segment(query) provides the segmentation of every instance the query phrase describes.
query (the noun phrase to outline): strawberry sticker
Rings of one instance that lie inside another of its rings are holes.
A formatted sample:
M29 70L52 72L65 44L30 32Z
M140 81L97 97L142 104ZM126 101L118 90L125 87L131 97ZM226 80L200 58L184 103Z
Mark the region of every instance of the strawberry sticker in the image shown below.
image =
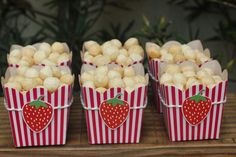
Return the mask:
M110 129L115 129L121 126L126 120L128 116L130 109L129 104L125 101L118 99L119 96L121 96L121 94L119 94L114 97L114 98L106 100L100 104L99 111L101 117L105 123L107 127L112 128Z
M40 96L38 99L29 103L24 105L22 110L24 119L29 128L33 131L38 133L45 129L51 121L53 116L53 109L51 105L47 103L42 101L43 96Z
M212 104L211 100L207 97L201 95L202 91L200 91L197 95L190 97L186 99L185 100L182 107L182 111L185 118L188 123L192 125L196 125L198 124L206 118L211 109Z

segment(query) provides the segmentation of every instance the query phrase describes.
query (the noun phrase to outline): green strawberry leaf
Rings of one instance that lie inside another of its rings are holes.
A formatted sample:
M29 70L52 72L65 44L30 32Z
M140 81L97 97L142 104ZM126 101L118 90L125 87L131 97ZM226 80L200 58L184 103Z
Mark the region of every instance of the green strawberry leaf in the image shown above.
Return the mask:
M201 93L205 90L201 90L197 95L190 97L190 100L192 100L196 102L197 103L201 101L202 99L202 101L206 101L206 97L202 96Z
M47 108L48 106L42 101L40 100L44 97L42 96L41 95L38 99L29 103L30 106L35 106L37 110L40 106L41 107Z
M112 104L112 106L116 106L117 104L124 105L124 102L121 100L117 98L122 95L121 93L119 94L117 94L116 97L108 100L107 101L108 104Z

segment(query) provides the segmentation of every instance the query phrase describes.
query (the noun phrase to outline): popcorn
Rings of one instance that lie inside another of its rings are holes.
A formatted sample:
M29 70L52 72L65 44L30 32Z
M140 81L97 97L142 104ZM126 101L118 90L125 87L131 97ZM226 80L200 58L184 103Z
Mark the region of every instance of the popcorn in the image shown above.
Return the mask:
M209 67L207 67L195 68L194 65L188 64L190 65L184 64L179 64L181 65L173 64L167 64L164 68L163 74L160 77L160 84L171 85L175 86L181 90L185 90L189 88L194 85L203 84L204 86L213 87L214 85L219 83L223 81L222 77L218 75L215 74L213 70Z
M45 79L43 83L44 87L48 89L50 92L54 92L60 85L60 80L58 78L54 77L49 77Z
M51 47L51 45L47 43L43 42L44 43L40 43L33 45L28 45L24 47L16 48L18 49L13 49L10 53L8 57L8 63L10 64L14 64L22 66L30 66L40 64L55 66L55 65L59 65L63 62L69 62L67 61L71 60L71 56L68 52L67 48L64 44L59 42L54 42Z
M133 68L134 67L129 66L131 67L124 67L124 76L130 77L135 76L135 72Z
M82 60L88 63L92 63L98 66L109 64L109 63L114 62L118 63L119 65L126 66L133 64L131 63L142 61L144 57L144 52L143 48L139 45L138 40L135 38L131 38L127 40L125 45L123 47L121 42L117 39L113 39L109 41L104 42L101 46L96 42L94 41L88 41L84 43L84 48L85 48L82 56Z
M185 44L181 45L180 43L171 41L173 42L168 42L162 47L160 47L154 43L149 43L151 42L146 43L146 51L149 58L153 60L157 60L164 61L168 63L177 63L185 61L190 61L198 64L199 65L211 60L209 55L210 53L208 49L203 51L199 48L200 50L197 49L193 46L191 47ZM201 50L202 52L199 51Z
M54 42L51 47L53 53L54 52L61 54L65 51L64 49L64 45L62 43L58 42Z
M22 56L22 54L20 50L19 49L15 49L10 52L10 57L17 58L15 59L20 59Z
M21 91L22 88L20 83L18 82L9 82L5 84L5 87L11 88L15 88L16 90Z
M150 58L159 58L161 56L160 47L159 45L158 47L158 45L154 43L149 42L147 43L146 44L146 49L147 53Z
M18 83L22 86L21 87L20 89L19 86L14 86L21 91L27 91L32 89L33 88L37 87L42 86L46 88L51 92L53 92L58 89L61 85L66 84L71 85L74 81L74 76L72 76L69 68L65 67L61 68L53 66L54 67L48 66L42 66L44 67L36 66L29 67L23 66L20 67L15 69L10 69L9 76L5 84L10 83Z
M52 77L53 76L53 72L51 68L52 67L46 66L44 67L40 70L39 75L41 79L46 79L48 77Z
M130 49L128 48L134 45L138 45L139 43L137 38L130 38L124 43L124 47L127 49Z
M120 78L114 78L110 80L109 83L108 87L110 88L117 87L124 88L125 86L125 85L124 81Z
M92 70L90 69L92 68L88 66L88 67L87 71L86 68L81 68L85 71L80 74L80 80L81 86L85 86L85 84L93 88L94 88L99 92L103 93L106 89L115 87L119 87L124 89L131 90L141 86L146 86L148 83L148 79L147 81L146 77L141 74L139 74L139 70L135 71L134 67L133 66L127 67L123 67L113 64L115 65L101 66L97 67ZM85 67L87 66L86 64ZM129 87L131 88L126 88Z
M94 82L92 81L85 81L83 84L84 87L88 87L95 88Z
M24 76L30 78L34 78L39 77L39 72L34 68L29 68L25 71Z

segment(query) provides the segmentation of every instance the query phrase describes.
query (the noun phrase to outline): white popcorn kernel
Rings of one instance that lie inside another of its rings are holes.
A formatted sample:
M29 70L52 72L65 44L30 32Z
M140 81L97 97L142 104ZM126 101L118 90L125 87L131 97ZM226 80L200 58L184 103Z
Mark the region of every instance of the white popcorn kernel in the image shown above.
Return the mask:
M53 75L53 76L59 78L61 77L61 73L59 68L54 66L51 67Z
M56 66L56 64L48 59L43 59L41 62L41 64L49 66Z
M71 74L68 74L61 76L60 81L65 84L69 85L73 84L74 80L74 76L71 75Z
M112 45L116 46L117 48L121 48L122 47L122 43L117 39L113 39L110 41Z
M52 77L53 76L53 72L51 67L50 66L46 66L42 68L39 73L40 78L44 80L45 79L48 77Z
M190 49L190 50L183 51L183 53L186 59L190 60L194 60L196 57L196 55L194 51Z
M186 82L186 77L181 73L177 73L173 74L173 83L176 84L180 83L181 84L185 84Z
M89 41L84 42L84 46L87 51L91 45L96 44L98 43L96 42L91 40Z
M58 42L54 42L51 47L53 53L54 52L61 54L65 52L64 45L62 43Z
M19 60L22 56L22 53L20 49L15 49L11 51L9 56L15 58ZM10 64L11 64L11 63L10 62Z
M172 54L173 55L177 53L181 52L181 46L176 44L171 45L168 49L168 52Z
M187 80L186 85L186 89L190 88L191 86L200 84L200 82L194 77L189 77Z
M134 77L125 77L124 76L123 81L125 85L125 87L134 87L136 83Z
M26 78L21 82L22 88L22 90L27 91L28 91L37 86L37 82L35 81L35 77L34 79L30 78Z
M19 66L21 67L17 68L17 74L23 76L24 76L25 72L29 67L27 66Z
M21 91L22 88L20 83L18 82L9 82L3 85L6 87L16 89L17 91Z
M172 75L168 73L164 73L161 77L160 80L160 84L172 83L172 79L173 79Z
M135 69L134 71L133 67L129 66L131 67L124 67L124 76L129 77L135 76Z
M101 67L97 67L95 71L95 75L107 75L108 71L108 67L106 66L99 66Z
M174 59L173 55L168 53L166 54L165 54L161 56L161 60L166 62L169 63L173 63Z
M33 57L36 51L36 48L30 45L27 46L22 48L21 53L22 51L22 56Z
M216 84L217 84L223 81L221 77L217 75L213 75L212 78L214 79L215 83Z
M120 54L117 56L116 63L118 63L120 65L126 65L126 60L127 62L128 57L124 56L126 55Z
M111 61L109 56L105 55L98 55L93 58L93 63L98 66L101 66L109 64Z
M68 62L71 58L70 54L66 53L64 53L60 55L57 60L57 64L63 63L64 62Z
M108 78L111 79L117 77L121 78L122 77L120 73L119 72L114 70L110 70L108 73Z
M50 44L49 44L45 42L41 43L39 47L39 51L44 51L46 56L49 56L51 52L51 48Z
M85 62L92 63L94 62L94 57L91 55L84 55L84 58L83 59ZM97 61L96 60L96 62L97 62Z
M50 54L48 58L48 60L49 60L54 63L57 64L58 56L59 58L60 54L55 52L54 52Z
M132 53L132 55L131 53L129 57L132 59L133 62L137 62L142 60L144 58L140 55L135 53Z
M42 60L46 59L47 57L47 55L45 51L39 50L40 51L36 51L33 58L34 59L34 63L39 64L43 61Z
M178 65L174 64L168 64L165 69L165 72L168 73L172 74L175 73L179 73L180 71L180 67Z
M140 84L147 85L147 82L144 76L138 75L134 76L134 78L135 82Z
M30 78L34 78L39 77L39 72L34 68L28 68L27 70L26 68L26 72L25 70L24 76Z
M60 85L60 80L58 78L54 77L49 77L45 79L43 83L44 87L47 89L51 92L53 92L57 90Z
M123 48L122 48L120 49L119 50L119 54L121 54L127 57L129 56L129 54L127 50Z
M112 45L108 46L107 46L103 48L103 55L106 55L110 57L111 61L115 61L116 59L119 54L119 49L116 47Z
M137 38L130 38L124 43L124 47L127 49L130 49L128 48L134 45L138 45L139 43Z
M84 84L84 82L89 81L94 81L94 75L91 74L87 72L83 72L85 73L82 73L80 79L82 84Z
M147 54L151 59L156 58L160 58L161 57L160 46L156 45L158 44L152 43L146 43L146 50Z
M185 60L185 58L183 54L179 53L178 53L174 55L174 62L177 62L175 63L180 62L186 61Z
M114 70L120 73L121 77L123 77L124 73L124 69L122 67L118 66L115 67L111 70Z
M18 58L9 56L7 59L8 59L8 63L11 64L19 64L19 59Z
M28 66L32 66L34 63L34 62L33 58L26 56L23 56L21 59L21 60L26 62L30 65Z
M90 45L87 50L88 50L89 53L93 56L95 56L101 54L102 48L101 50L101 46L97 43L93 43L95 44Z
M210 87L215 83L214 79L213 78L209 76L207 78L206 76L201 78L201 83L202 81L203 85Z
M183 71L184 76L187 77L195 77L196 75L197 74L193 71L187 70L188 71Z
M120 78L114 78L110 80L109 81L109 85L108 86L109 88L113 88L117 87L124 88L125 86L125 85L122 79Z
M144 56L144 52L143 48L139 45L132 45L134 46L130 46L128 50L129 55L131 55L133 53L138 54L143 57Z
M94 83L96 88L101 87L102 87L106 88L108 84L109 79L107 75L98 74L96 75L95 76L96 79L94 79Z

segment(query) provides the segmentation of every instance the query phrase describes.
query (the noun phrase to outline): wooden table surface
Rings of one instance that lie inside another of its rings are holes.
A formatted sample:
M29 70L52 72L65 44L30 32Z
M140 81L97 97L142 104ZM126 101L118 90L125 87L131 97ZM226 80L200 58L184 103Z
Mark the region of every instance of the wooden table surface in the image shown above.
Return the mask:
M188 142L169 142L163 122L163 116L155 112L154 105L148 104L148 108L145 109L141 142L140 144L126 144L104 145L89 145L87 139L86 127L84 113L78 98L76 98L72 106L70 117L69 129L67 137L67 144L63 146L36 147L20 148L16 148L13 146L9 122L8 118L8 114L4 107L2 96L0 99L0 123L1 121L0 130L0 157L21 156L32 156L36 157L47 156L113 156L111 157L120 156L191 156L215 156L213 157L222 156L236 156L236 94L228 94L223 117L223 124L221 130L221 138L218 140L194 141Z

